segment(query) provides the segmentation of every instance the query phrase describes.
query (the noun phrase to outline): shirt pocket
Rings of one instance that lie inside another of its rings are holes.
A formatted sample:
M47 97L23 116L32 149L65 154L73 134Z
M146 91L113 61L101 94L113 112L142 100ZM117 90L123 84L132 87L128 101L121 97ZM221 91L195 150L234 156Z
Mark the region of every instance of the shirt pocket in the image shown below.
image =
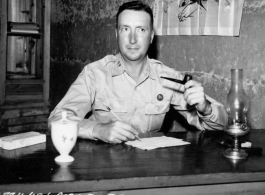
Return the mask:
M123 113L127 112L128 108L128 101L124 99L116 98L110 98L102 97L98 97L95 102L94 106L94 110L97 111L108 111L107 107L111 108L113 112L119 112Z
M127 112L128 108L128 99L119 97L114 94L111 90L108 90L104 88L97 91L99 91L95 98L94 109L95 111L99 110L108 111L107 107L111 108L113 112L120 112L124 113Z
M150 115L161 114L165 113L169 111L169 105L170 105L169 101L158 102L157 100L157 102L153 102L149 103L145 106L145 114Z
M160 102L159 101L155 102L149 103L145 106L145 115L149 117L149 131L156 131L160 130L161 127L163 123L165 116L165 115L169 110L170 106L170 102L168 101L164 101Z
M108 98L109 105L113 112L122 113L127 113L128 109L128 100L123 99L111 98L109 100Z
M170 90L166 88L162 87L158 87L156 92L154 92L153 96L150 102L146 104L145 109L145 114L155 115L156 114L163 114L169 111L171 101L172 97L172 90Z
M123 99L115 98L98 97L95 102L94 109L94 116L96 119L98 121L102 123L107 123L112 121L116 121L118 120L116 116L110 112L107 108L108 107L120 118L125 121L128 110L128 101Z

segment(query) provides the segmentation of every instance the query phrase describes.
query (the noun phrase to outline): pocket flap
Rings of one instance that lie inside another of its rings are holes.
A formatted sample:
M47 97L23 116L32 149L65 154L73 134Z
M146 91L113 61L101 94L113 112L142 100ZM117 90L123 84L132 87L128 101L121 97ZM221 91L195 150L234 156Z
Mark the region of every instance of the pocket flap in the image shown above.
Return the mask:
M123 113L127 112L128 108L128 101L123 99L109 99L109 103L111 108L114 112L119 112Z
M126 113L128 109L128 104L127 102L129 101L122 99L113 98L111 99L101 99L101 101L97 101L94 107L95 111L96 110L108 111L107 106L111 108L113 112L115 112Z
M145 107L145 114L161 114L165 113L169 111L169 103L165 101L162 102L150 103L148 103Z

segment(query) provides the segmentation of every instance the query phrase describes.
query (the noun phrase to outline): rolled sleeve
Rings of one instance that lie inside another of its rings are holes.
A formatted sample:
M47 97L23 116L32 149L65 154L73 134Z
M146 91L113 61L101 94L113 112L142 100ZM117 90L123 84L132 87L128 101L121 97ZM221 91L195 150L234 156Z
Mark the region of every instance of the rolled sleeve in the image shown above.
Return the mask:
M59 103L51 113L49 117L48 122L49 128L53 121L57 121L61 119L61 115L62 111L67 111L67 119L79 121L79 137L89 138L90 139L94 139L92 133L94 127L97 123L93 121L88 119L84 119L85 115L92 110L91 105L93 104L95 93L95 76L91 70L87 65L83 70L75 81L70 87L63 99Z
M174 106L177 111L186 118L188 123L191 125L195 126L198 130L203 130L201 131L208 130L224 130L224 129L227 124L228 116L227 118L227 113L225 110L224 105L220 103L212 98L206 95L206 98L210 103L212 110L211 114L207 115L203 115L195 109L189 110L187 106L187 102L184 100L183 95L179 95L177 100L178 106Z
M203 128L203 130L223 130L225 126L227 123L227 114L224 109L223 105L222 105L217 102L213 102L215 103L211 103L212 111L210 115L201 115L197 110L197 113L199 117L201 120L201 124Z
M86 139L97 140L93 135L93 131L94 127L98 124L98 122L90 120L91 119L83 119L79 124L79 128L78 137Z

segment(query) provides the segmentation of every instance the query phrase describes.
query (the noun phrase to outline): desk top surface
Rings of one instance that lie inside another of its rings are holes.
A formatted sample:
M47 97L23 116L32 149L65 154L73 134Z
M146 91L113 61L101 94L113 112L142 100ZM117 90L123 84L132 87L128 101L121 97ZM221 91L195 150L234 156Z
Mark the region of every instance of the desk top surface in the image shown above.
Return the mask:
M58 164L53 160L58 154L53 145L49 136L46 143L36 145L10 151L6 150L0 149L0 192L6 191L33 192L42 192L42 193L66 191L71 192L99 191L106 190L130 189L160 187L181 186L226 183L260 181L265 181L265 159L264 155L251 155L245 160L234 163L223 156L223 151L227 148L218 143L224 140L228 140L232 139L222 132L208 132L204 133L191 131L193 132L168 133L167 136L181 138L192 143L188 145L164 148L146 151L128 146L124 144L114 145L107 144L100 141L94 141L79 139L71 153L76 160L70 164ZM259 147L265 150L265 130L253 130L246 136L241 138L242 141L251 141L253 147Z

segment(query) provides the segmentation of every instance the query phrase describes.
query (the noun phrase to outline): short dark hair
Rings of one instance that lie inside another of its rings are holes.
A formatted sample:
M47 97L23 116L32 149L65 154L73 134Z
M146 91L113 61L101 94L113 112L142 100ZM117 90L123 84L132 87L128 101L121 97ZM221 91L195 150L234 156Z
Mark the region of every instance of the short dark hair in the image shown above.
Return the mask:
M149 5L146 4L141 1L137 0L138 1L130 1L125 3L120 6L118 11L116 15L116 27L118 30L118 18L121 12L125 10L126 10L143 11L149 14L151 19L150 26L151 24L151 29L153 29L153 14L152 10Z

